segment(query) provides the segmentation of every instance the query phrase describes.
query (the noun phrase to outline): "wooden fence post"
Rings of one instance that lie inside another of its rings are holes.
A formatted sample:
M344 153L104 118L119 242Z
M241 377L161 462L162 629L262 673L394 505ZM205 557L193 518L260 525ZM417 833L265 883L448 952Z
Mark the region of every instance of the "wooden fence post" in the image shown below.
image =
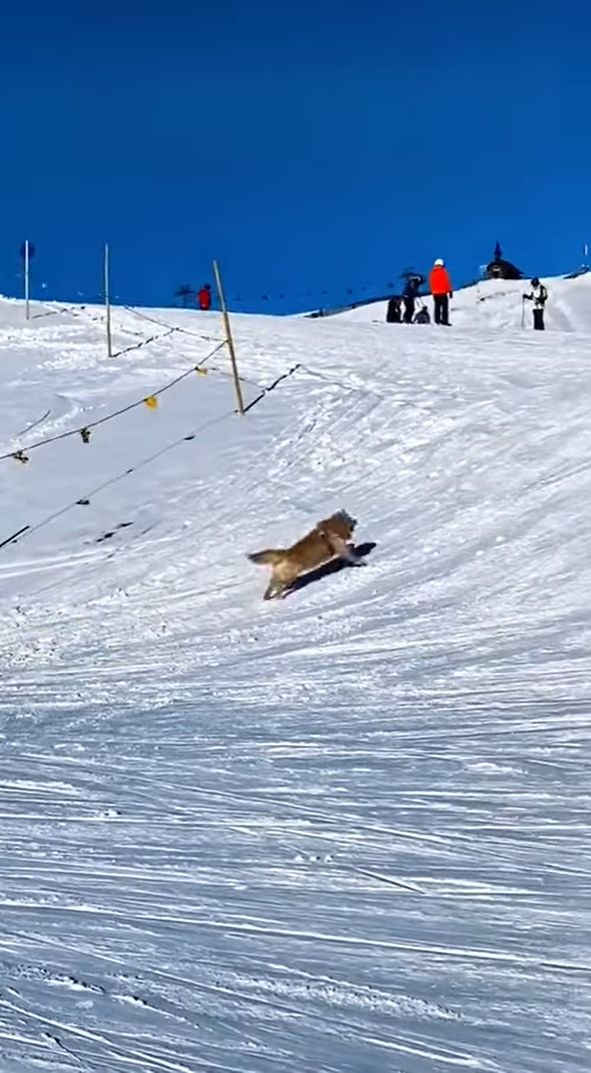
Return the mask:
M213 265L213 270L220 303L226 337L226 341L230 355L234 385L238 407L239 414L244 416L245 410L241 385L237 367L236 356L227 307L218 262L214 260Z

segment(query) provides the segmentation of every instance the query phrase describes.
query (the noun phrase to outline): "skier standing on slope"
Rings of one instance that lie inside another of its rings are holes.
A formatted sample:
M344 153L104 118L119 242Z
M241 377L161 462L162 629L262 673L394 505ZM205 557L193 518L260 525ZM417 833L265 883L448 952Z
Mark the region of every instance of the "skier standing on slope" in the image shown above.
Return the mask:
M436 324L449 325L449 299L453 297L453 289L452 282L443 260L439 258L435 260L434 264L429 277L429 282L434 301L434 318Z
M523 300L533 301L533 326L534 330L545 330L544 317L544 307L549 295L547 289L537 277L536 277L531 280L532 293L523 295Z
M403 292L404 307L404 323L412 324L415 311L415 302L421 286L425 281L425 277L419 274L413 274L408 277L406 285Z
M200 310L207 311L211 309L212 300L211 289L211 284L204 284L202 288L198 291L197 298Z

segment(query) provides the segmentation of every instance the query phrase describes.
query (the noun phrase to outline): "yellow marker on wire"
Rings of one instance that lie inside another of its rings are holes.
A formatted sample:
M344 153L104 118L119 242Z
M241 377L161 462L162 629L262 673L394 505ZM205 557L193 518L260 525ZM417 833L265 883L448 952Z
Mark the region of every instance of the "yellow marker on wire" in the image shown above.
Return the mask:
M158 405L158 400L156 396L152 395L145 398L144 401L145 405L150 409L156 409Z

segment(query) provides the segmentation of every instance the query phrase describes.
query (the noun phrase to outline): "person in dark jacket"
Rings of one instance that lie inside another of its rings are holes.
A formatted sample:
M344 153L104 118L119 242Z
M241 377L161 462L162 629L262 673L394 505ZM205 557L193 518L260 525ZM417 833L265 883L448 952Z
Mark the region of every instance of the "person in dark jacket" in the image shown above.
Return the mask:
M430 324L431 320L429 312L427 306L423 304L419 310L416 314L414 319L414 323L421 324Z
M536 276L531 282L532 289L531 293L523 295L523 300L533 301L533 324L534 330L545 330L544 317L544 311L546 302L548 298L548 293L547 289Z
M425 277L419 274L409 275L403 292L404 306L404 322L408 324L412 323L415 311L415 304L421 285L425 282Z
M387 323L402 323L401 301L401 297L395 296L389 299L387 308L386 319Z
M199 309L203 311L210 311L212 303L211 286L210 284L204 284L202 288L198 292L197 297Z

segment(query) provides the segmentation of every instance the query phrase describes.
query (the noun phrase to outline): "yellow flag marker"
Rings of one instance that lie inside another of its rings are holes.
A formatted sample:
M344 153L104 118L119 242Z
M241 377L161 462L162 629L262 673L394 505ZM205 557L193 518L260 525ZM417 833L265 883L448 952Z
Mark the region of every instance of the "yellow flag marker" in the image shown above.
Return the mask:
M195 370L198 375L203 376L207 376L208 372L207 369L197 366Z
M150 409L156 409L158 405L158 401L156 396L152 395L145 398L144 401L145 405Z

